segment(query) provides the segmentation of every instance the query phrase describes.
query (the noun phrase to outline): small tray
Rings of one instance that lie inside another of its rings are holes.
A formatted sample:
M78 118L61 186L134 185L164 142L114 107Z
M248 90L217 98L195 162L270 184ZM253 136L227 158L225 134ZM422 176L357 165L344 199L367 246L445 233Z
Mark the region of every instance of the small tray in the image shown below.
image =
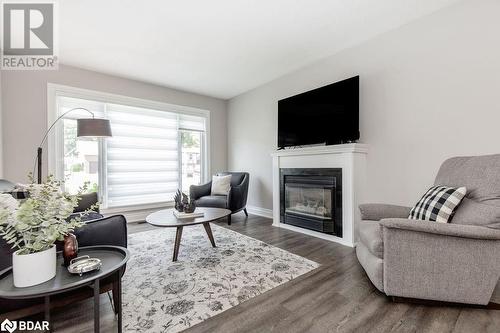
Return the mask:
M74 274L78 274L81 276L85 273L98 270L102 267L102 263L100 259L96 258L91 258L87 255L85 255L71 260L69 265L67 269L70 273Z

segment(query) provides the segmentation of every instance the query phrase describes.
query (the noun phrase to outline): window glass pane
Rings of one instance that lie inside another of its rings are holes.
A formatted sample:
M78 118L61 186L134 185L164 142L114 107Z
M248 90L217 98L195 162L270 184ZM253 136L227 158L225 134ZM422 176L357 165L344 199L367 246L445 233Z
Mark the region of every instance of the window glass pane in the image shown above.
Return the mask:
M192 185L198 185L201 181L201 173L202 169L201 164L201 149L202 133L194 131L181 131L182 162L182 189L185 193L189 193L189 187Z
M76 193L80 187L84 185L85 182L89 182L89 192L98 192L98 171L99 167L98 154L99 149L97 140L85 140L77 139L76 134L76 120L70 119L63 119L64 146L63 151L65 189L71 193Z

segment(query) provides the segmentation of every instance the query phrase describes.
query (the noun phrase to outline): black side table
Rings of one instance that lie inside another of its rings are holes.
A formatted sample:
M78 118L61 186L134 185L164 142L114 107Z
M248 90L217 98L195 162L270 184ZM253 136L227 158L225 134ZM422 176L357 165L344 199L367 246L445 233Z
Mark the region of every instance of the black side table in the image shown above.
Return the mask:
M93 272L85 273L81 276L69 273L66 268L62 265L63 259L61 253L58 253L57 260L57 270L56 275L53 279L38 285L22 288L15 288L13 282L13 277L11 268L6 269L0 273L0 298L13 299L24 299L44 297L45 301L45 320L50 322L50 296L85 286L93 286L94 295L94 331L99 333L100 280L117 273L117 287L113 290L119 294L113 299L117 300L117 304L114 304L118 317L118 332L122 332L122 323L121 278L130 255L128 250L124 247L112 246L90 246L80 248L78 256L88 255L91 257L100 259L102 263L101 269Z

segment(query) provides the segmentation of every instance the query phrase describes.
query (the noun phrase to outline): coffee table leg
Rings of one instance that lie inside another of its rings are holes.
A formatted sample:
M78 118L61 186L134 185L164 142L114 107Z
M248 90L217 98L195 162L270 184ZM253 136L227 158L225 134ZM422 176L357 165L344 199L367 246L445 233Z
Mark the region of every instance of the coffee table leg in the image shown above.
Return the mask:
M100 294L100 287L99 278L94 281L94 329L94 333L99 333L100 329L100 311L99 307L100 299L99 300Z
M213 247L216 247L215 241L213 235L210 225L210 223L206 222L208 223L203 223L203 225L210 241Z
M49 322L49 328L48 332L51 332L52 330L50 322L50 296L45 296L44 299L44 319L48 324Z
M173 257L173 261L176 262L177 260L182 234L183 228L184 227L180 226L178 227L177 228L175 241L174 248Z

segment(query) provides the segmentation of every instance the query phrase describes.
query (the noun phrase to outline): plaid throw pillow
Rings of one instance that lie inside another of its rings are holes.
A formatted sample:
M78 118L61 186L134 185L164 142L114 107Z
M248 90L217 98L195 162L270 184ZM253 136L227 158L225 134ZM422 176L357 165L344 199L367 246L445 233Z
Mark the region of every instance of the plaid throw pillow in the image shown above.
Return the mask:
M466 194L466 188L462 187L456 188L444 186L435 186L430 188L410 211L409 219L433 221L443 223L448 223L451 219L455 210Z

